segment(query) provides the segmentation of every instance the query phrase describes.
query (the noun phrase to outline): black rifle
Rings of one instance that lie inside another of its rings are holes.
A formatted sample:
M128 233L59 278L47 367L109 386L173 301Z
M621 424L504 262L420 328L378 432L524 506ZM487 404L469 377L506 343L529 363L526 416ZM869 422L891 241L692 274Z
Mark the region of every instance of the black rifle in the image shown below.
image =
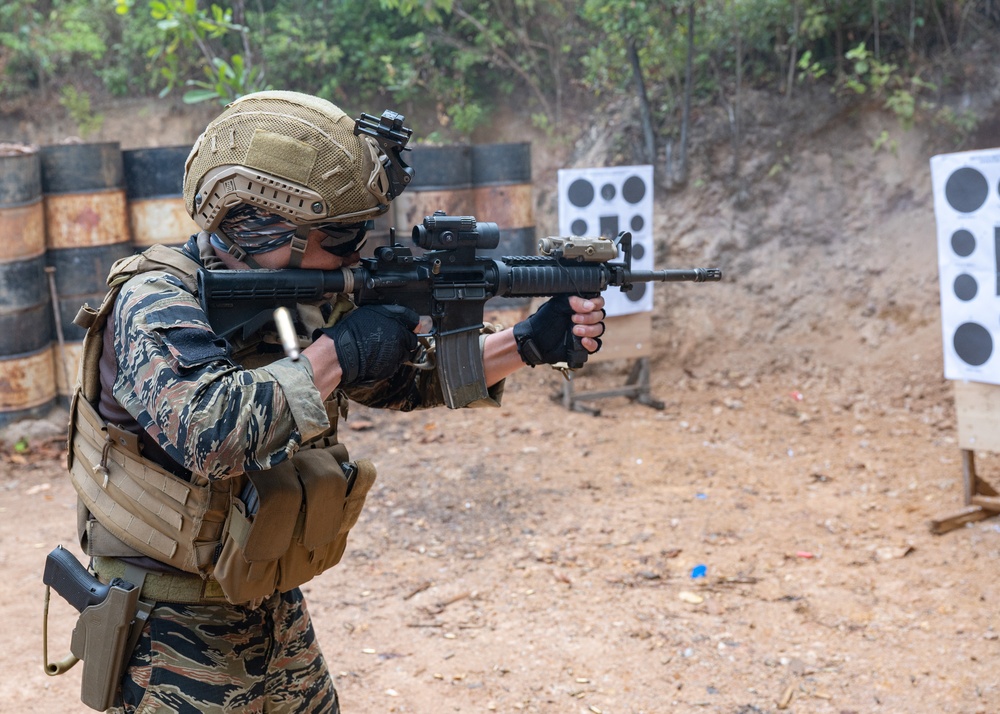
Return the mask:
M486 301L494 297L544 297L565 294L592 298L613 285L625 291L640 282L701 282L721 280L719 268L651 271L631 270L631 233L623 232L614 239L549 237L539 241L540 256L514 256L495 259L475 254L477 249L492 250L499 245L500 231L494 222L478 222L474 216L448 216L440 210L412 229L413 242L427 252L416 256L410 248L397 244L377 248L372 258L362 259L358 267L330 271L310 270L200 270L198 276L199 298L213 328L222 338L239 333L244 339L271 321L274 309L317 300L328 294L350 293L357 305L400 304L432 318L438 368L447 407L459 408L487 396L479 339ZM585 364L588 354L578 339L570 335L568 367L575 370ZM625 262L612 263L621 253Z

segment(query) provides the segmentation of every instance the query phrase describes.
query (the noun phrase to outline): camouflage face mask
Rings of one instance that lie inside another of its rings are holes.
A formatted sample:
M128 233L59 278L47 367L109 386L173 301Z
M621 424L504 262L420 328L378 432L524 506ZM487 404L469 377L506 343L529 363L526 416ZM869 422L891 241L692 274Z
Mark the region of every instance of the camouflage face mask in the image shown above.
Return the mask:
M219 230L248 254L252 255L272 251L290 242L295 235L297 227L285 219L258 207L245 204L230 211L219 225Z

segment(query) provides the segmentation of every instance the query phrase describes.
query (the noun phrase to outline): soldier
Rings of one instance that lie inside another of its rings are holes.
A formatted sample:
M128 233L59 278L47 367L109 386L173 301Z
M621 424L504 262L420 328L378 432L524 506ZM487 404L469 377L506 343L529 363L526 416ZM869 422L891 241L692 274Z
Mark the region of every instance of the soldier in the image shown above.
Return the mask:
M80 498L80 539L95 574L105 583L120 577L141 587L139 623L122 653L126 663L114 711L241 712L338 712L338 699L298 586L337 563L375 475L371 461L352 459L337 438L337 421L346 416L349 398L375 407L409 410L443 404L436 371L416 368L434 356L415 336L419 316L400 306L355 306L345 294L297 309L302 359L285 358L270 324L252 335L222 339L214 333L197 297L197 269L311 268L333 270L356 262L373 218L386 211L400 189L390 175L398 166L335 105L310 95L272 91L248 95L230 104L197 140L184 168L185 206L203 230L179 250L157 246L116 264L108 280L112 290L100 308L81 315L89 327L71 423L70 471ZM505 378L524 365L563 362L567 331L581 337L585 350L597 351L603 331L603 299L554 298L511 330L484 329L480 340L489 396L472 406L499 406Z

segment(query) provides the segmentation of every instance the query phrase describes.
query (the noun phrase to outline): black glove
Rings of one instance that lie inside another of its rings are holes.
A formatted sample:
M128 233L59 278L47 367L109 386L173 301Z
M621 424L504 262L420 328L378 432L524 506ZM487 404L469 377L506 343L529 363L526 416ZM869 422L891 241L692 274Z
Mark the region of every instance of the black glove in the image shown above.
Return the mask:
M572 367L582 366L590 353L583 348L579 338L575 338L572 332L575 323L571 320L574 312L569 303L569 297L565 295L558 295L546 302L530 317L514 326L513 331L519 354L524 362L533 367L540 364L550 364L566 362ZM596 339L600 348L601 339Z
M419 323L419 315L411 309L396 305L378 305L358 307L331 327L321 330L334 341L339 362L343 373L341 385L345 387L364 382L384 379L395 373L401 365L412 358L418 343L417 336L413 331Z

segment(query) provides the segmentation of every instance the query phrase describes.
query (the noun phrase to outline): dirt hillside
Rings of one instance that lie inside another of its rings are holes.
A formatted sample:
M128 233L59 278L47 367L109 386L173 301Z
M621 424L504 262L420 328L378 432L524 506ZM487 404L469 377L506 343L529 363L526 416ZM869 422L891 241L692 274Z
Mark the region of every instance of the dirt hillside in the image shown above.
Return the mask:
M762 98L751 101L741 185L728 180L731 146L705 116L690 184L684 192L659 196L655 214L659 267L719 266L726 276L721 284L667 286L657 291L651 392L666 408L657 410L619 398L600 400L600 416L569 412L558 403L563 377L547 369L524 370L509 381L503 409L397 414L354 408L344 438L354 455L376 458L381 474L341 566L306 586L310 607L346 712L479 712L801 714L993 714L1000 711L1000 629L997 618L1000 523L988 519L941 536L931 535L927 522L961 510L962 488L951 385L942 377L941 332L929 158L951 149L920 128L905 133L889 118L874 112L843 113L821 103L784 109ZM0 462L0 618L8 623L0 711L87 712L78 701L79 669L53 680L41 672L42 562L57 542L74 547L74 495L61 470L62 443L35 437L27 454L5 454ZM579 145L533 145L538 226L555 230L555 169L616 157L616 126L596 125ZM630 365L612 361L584 369L575 382L577 392L620 386ZM50 634L53 657L65 652L73 618L65 603L54 603ZM163 145L191 139L193 130L177 117L151 120ZM104 130L132 147L143 137L120 123ZM996 475L1000 460L984 453L980 473ZM790 112L803 130L792 134L779 119Z

